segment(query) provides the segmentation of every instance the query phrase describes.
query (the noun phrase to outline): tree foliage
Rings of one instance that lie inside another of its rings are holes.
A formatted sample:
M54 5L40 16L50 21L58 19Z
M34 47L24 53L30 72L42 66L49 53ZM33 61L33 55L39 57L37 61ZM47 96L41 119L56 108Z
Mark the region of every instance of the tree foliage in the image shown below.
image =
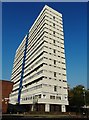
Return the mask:
M86 105L84 104L89 105L89 91L83 88L85 87L81 85L79 85L75 87L74 88L69 90L69 105L72 106L80 107Z

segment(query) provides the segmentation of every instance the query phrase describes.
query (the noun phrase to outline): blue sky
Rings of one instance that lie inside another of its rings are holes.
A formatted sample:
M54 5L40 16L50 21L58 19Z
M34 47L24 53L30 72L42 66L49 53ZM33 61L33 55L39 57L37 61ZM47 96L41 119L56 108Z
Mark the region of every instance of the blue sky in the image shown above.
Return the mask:
M3 20L2 27L2 33L3 31L2 37L3 41L2 42L2 79L5 79L10 80L13 64L15 53L16 50L23 39L25 35L28 31L34 22L37 17L44 6L46 4L53 8L54 9L62 13L63 15L64 30L65 44L66 57L67 73L67 77L68 83L70 86L71 87L81 84L85 86L87 86L87 3L63 3L62 2L58 3L45 2L33 3L30 2L26 3L21 3L16 2L18 3L3 3L2 10L2 22Z

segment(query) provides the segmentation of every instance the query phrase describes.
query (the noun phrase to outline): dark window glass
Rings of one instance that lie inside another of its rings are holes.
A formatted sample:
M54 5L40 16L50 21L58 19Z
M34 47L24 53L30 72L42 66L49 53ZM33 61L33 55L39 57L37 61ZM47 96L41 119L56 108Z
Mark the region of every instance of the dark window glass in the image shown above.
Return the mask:
M56 77L56 72L54 72L54 77Z
M55 40L53 40L53 43L55 43Z
M54 48L54 53L56 53L56 50Z
M53 27L55 27L55 23L53 23Z
M41 98L41 94L40 93L39 98Z
M54 60L54 64L56 64L56 60Z
M55 35L55 31L53 31L54 36Z
M50 99L55 99L55 96L50 96Z
M55 16L53 16L54 21L55 20Z
M54 91L57 91L57 86L54 86Z

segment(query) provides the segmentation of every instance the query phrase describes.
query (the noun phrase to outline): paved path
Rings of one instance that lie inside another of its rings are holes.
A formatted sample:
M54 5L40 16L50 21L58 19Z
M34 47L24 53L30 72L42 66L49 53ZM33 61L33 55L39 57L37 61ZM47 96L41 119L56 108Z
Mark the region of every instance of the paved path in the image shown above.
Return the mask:
M17 114L19 115L15 114L5 115L5 114L2 116L2 120L35 120L33 119L37 120L41 119L40 120L46 119L45 120L47 119L48 120L69 120L82 119L82 120L87 119L85 120L89 119L89 118L85 118L80 116L70 115L72 116L66 115L34 115L36 114L32 115L34 114L30 115Z

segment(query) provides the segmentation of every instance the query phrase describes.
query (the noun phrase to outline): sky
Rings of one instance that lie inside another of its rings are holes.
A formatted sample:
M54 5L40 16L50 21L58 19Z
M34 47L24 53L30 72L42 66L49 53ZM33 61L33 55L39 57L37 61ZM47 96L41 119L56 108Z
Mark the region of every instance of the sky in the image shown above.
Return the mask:
M0 62L0 69L1 67L0 72L0 78L2 78L2 20L1 18L0 21L0 59L1 57ZM0 1L0 17L3 18L1 17L2 15L2 3Z
M5 80L10 80L13 64L14 60L15 52L18 47L32 25L44 6L45 5L47 5L51 7L59 12L63 14L63 23L65 48L66 56L67 77L67 79L68 83L71 88L77 85L85 85L83 86L87 87L87 3L82 2L80 3L76 2L76 3L57 2L59 3L53 2L41 2L35 3L37 2L32 3L32 2L24 3L20 2L11 3L7 2L9 3L3 3L2 6L2 79Z

